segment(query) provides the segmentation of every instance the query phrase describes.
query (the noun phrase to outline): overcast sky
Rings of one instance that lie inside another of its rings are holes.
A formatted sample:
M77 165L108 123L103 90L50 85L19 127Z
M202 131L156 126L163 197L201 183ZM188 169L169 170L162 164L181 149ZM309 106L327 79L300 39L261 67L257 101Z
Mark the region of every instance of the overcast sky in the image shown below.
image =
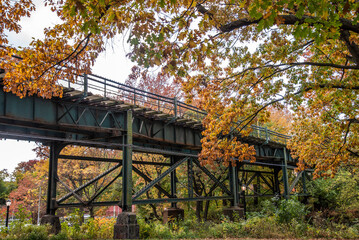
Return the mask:
M130 72L133 63L125 57L126 51L126 45L123 41L123 37L119 37L108 44L106 52L101 54L92 70L96 74L120 82L124 82ZM31 42L32 38L43 38L43 30L45 27L49 27L59 22L59 20L55 14L51 12L49 8L44 6L42 0L34 0L36 7L36 12L29 18L23 18L21 21L22 30L20 34L8 33L9 43L16 47L19 46L26 46ZM0 169L8 169L10 174L20 162L35 159L36 156L32 149L36 148L35 143L22 141L8 140L0 140L0 150L1 154Z

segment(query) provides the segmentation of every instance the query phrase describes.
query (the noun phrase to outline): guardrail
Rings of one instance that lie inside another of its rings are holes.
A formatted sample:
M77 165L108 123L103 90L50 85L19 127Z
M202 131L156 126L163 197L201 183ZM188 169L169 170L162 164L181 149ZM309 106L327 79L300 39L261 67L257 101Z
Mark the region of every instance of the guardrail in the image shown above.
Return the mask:
M72 88L79 91L82 91L85 97L87 96L89 92L109 99L121 101L136 106L144 107L152 110L165 113L173 116L176 118L186 118L201 121L205 118L206 112L201 110L194 106L185 103L177 99L176 97L172 98L160 95L143 90L117 82L103 77L92 74L80 76L77 82L73 83L64 80L59 83L64 87ZM284 144L288 143L286 141L292 137L279 133L260 126L252 125L251 128L250 136L262 139L267 142L274 142Z

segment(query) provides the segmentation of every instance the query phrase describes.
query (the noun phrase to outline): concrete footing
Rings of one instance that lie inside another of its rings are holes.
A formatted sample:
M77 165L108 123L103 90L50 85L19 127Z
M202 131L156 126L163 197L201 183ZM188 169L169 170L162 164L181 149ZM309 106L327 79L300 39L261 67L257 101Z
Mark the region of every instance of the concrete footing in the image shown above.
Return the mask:
M40 224L43 225L48 224L52 226L51 230L49 231L54 234L58 234L61 230L61 226L60 221L58 216L54 215L44 215L41 219Z
M163 223L171 222L172 221L179 220L184 218L184 210L179 208L168 208L163 211Z
M132 212L123 212L118 215L116 223L114 227L114 239L139 239L139 226L137 223L136 214Z
M238 219L239 218L243 218L245 217L244 208L242 208L237 206L233 206L228 208L223 209L223 214L231 220L229 221L234 221Z

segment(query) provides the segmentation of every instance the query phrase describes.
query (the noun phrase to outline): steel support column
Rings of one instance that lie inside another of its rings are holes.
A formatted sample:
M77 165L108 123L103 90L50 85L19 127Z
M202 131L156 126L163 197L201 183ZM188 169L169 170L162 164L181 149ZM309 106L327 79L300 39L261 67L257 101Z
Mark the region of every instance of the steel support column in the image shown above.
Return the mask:
M282 165L282 169L284 190L283 194L285 199L288 199L289 191L288 175L287 160L288 160L287 151L285 147L283 148L284 156L284 157Z
M176 188L176 170L175 170L170 173L171 183L171 193L172 197L178 198L176 196L177 189ZM174 156L171 156L170 161L171 159L171 165L175 164L176 160ZM172 202L171 205L172 208L177 208L177 202Z
M193 163L192 158L189 158L187 162L187 166L188 182L188 198L193 198Z
M124 142L125 144L123 150L122 176L122 200L121 204L122 212L117 217L116 223L114 226L114 239L139 239L139 226L137 222L136 214L132 212L132 152L133 136L132 121L133 119L132 114L132 110L128 110L126 113L125 123L126 129L126 133L124 136Z
M126 114L126 133L124 136L124 140L125 146L123 149L123 163L122 174L123 172L122 181L122 203L121 201L122 206L121 207L123 212L131 212L132 210L132 142L133 144L132 135L132 110L128 110Z
M56 193L57 181L58 157L60 152L64 146L65 145L56 142L52 142L50 145L49 169L48 180L47 200L46 213L46 214L51 215L55 215L56 209Z
M229 167L229 171L230 189L231 190L233 197L232 206L238 206L239 204L239 189L238 178L238 174L237 167L235 166L230 165Z
M56 194L57 181L58 177L57 178L58 158L59 154L65 145L65 144L57 142L51 142L50 147L49 167L48 182L47 201L46 210L46 214L41 219L41 224L48 224L52 226L50 231L55 234L59 233L61 229L60 220L59 222L59 217L55 215L57 209Z

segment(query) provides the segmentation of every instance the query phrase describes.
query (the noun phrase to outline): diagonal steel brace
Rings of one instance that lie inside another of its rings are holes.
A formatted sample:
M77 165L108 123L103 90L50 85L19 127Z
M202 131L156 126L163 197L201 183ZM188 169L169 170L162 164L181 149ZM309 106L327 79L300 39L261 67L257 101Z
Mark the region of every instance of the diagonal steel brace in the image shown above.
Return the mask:
M157 177L157 178L153 180L148 184L140 190L133 196L133 200L137 199L139 197L146 192L150 190L150 188L157 184L162 179L173 171L184 162L188 160L189 158L190 157L186 157L178 161L169 168L164 172Z
M208 176L216 183L217 183L220 188L225 191L228 195L232 195L231 191L223 184L219 181L218 180L208 169L202 166L201 166L200 162L196 159L193 159L193 162Z
M57 201L58 204L64 201L73 195L73 194L78 192L95 182L101 178L112 172L112 171L116 169L122 165L122 162L111 168L105 172L99 175L93 179L79 187L73 191L67 194Z

